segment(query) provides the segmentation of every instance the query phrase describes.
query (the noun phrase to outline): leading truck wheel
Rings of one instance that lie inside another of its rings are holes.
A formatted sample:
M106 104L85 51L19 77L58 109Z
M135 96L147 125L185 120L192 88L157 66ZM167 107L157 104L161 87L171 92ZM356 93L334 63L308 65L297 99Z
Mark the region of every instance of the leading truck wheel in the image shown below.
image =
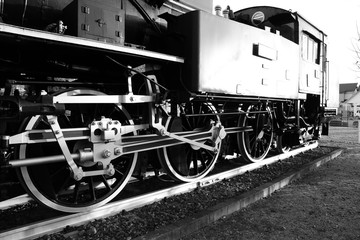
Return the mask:
M253 131L242 132L237 134L239 150L241 154L244 159L250 162L258 162L264 159L269 151L270 150L273 138L273 120L271 112L269 108L264 106L262 104L258 105L250 105L246 113L240 117L238 124L240 126L251 126Z
M76 181L70 176L70 172L67 162L62 162L52 163L33 166L20 167L17 171L21 182L29 194L45 205L56 210L67 212L78 212L89 211L105 204L115 197L124 187L131 176L136 163L137 154L129 154L117 158L112 161L115 171L114 176L101 175L84 177L80 181ZM95 119L105 116L119 121L124 125L132 125L133 123L126 111L120 106L113 104L66 104L66 114L58 117L58 121L61 128L68 128L85 127ZM21 159L62 154L57 142L52 143L20 145L18 149L18 157ZM46 120L45 116L38 115L31 118L25 125L25 130L42 129L49 129L49 125ZM85 90L70 90L57 95L60 96L91 95L104 95L103 93L91 90ZM66 141L71 152L81 148L89 147L89 141ZM96 166L82 166L83 170L95 170ZM135 131L129 135L136 135Z
M169 147L165 147L158 150L160 162L162 166L170 177L176 181L189 182L197 181L207 175L213 168L219 155L221 146L221 141L216 143L209 139L199 141L202 143L209 146L213 146L217 149L216 153L187 143ZM184 131L197 132L201 131L204 132L209 131L212 127L211 122L220 122L219 117L215 115L216 111L214 107L210 104L205 102L199 102L193 101L179 106L180 117L169 117L166 122L165 126L168 132L186 132Z

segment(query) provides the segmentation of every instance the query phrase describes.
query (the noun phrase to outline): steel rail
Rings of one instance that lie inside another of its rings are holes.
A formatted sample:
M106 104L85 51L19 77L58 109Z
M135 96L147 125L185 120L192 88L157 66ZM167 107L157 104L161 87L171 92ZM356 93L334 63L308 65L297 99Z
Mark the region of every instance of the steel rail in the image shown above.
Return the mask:
M5 200L0 202L0 210L5 210L16 206L23 205L29 202L29 201L33 199L27 194L22 194L22 195Z
M130 198L116 202L109 203L97 209L83 213L79 213L48 220L41 222L24 226L4 232L0 233L0 239L30 239L44 235L61 231L65 226L78 225L84 224L95 219L107 217L114 215L124 210L128 211L160 200L164 198L183 193L189 192L197 188L209 185L220 181L224 179L228 179L256 169L283 159L291 157L317 147L319 142L313 141L308 145L295 149L285 153L268 158L260 162L250 164L233 169L206 177L196 182L181 184L170 188L157 191L143 195Z

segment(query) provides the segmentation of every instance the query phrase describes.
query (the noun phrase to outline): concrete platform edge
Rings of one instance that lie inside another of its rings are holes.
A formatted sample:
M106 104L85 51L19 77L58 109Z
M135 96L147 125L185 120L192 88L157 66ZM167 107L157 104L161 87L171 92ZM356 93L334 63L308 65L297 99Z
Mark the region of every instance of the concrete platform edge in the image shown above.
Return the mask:
M344 149L336 149L330 153L311 162L303 166L301 169L287 173L279 178L256 188L248 192L218 204L199 213L170 225L164 227L146 235L135 238L137 240L149 239L153 240L174 239L179 239L196 231L212 223L221 218L244 208L250 204L269 196L274 192L284 187L293 181L302 177L311 171L335 158L341 154Z

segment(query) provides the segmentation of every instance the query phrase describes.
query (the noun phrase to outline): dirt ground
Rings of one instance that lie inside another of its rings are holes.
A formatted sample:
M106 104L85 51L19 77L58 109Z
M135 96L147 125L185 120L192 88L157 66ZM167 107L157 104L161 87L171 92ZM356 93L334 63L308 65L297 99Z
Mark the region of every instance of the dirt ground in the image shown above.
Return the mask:
M238 212L224 218L184 239L300 239L360 239L360 145L358 141L358 129L351 127L330 127L329 136L323 136L319 145L336 146L346 148L340 156L310 173L300 180L274 193L271 197L261 200Z

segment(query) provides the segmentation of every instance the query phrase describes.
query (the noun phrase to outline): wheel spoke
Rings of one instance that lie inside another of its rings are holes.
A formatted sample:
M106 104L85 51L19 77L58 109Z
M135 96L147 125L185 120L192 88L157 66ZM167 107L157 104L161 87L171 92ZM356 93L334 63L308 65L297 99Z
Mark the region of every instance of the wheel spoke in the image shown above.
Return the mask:
M66 171L66 167L67 166L63 165L54 172L50 174L50 178L53 179L60 175L61 173L61 175L64 173L62 173L65 169Z
M182 129L186 130L190 130L192 125L190 122L189 118L187 117L182 118L185 119L185 123L187 123L188 127L185 127ZM186 114L184 111L184 116Z
M106 116L109 116L111 118L112 117L114 113L118 112L118 110L114 108L110 108L110 113Z
M265 147L265 143L261 142L261 153L264 153L266 151ZM260 153L260 155L261 155L261 154Z
M206 160L204 155L200 153L200 159L202 166L206 167ZM205 152L204 154L206 154Z
M43 124L43 125L48 127L51 125L47 122L48 121L43 118L45 117L41 117L39 124L39 125Z
M75 184L73 196L74 201L73 201L75 204L78 203L79 192L80 186L80 182L76 182Z
M254 133L254 136L253 134L251 138L249 138L249 142L252 143L252 142L256 142L256 136Z
M93 114L92 119L96 119L96 117L99 117L98 111L99 107L98 106L100 105L96 104L95 103Z
M201 118L199 115L197 123L194 127L202 126L200 125L201 121ZM200 108L198 112L201 113L202 113L202 105L201 103Z
M204 153L208 155L206 156L209 156L209 158L213 158L215 155L215 154L207 149L204 149Z
M89 177L88 182L89 192L91 196L91 198L94 202L96 199L95 188L94 186L93 177Z
M190 125L193 129L196 125L195 126L196 122L196 121L194 117L192 117L192 125ZM191 107L191 114L195 114L194 105L192 102Z
M207 124L206 120L207 121L208 120L204 117L203 116L203 120L202 123L198 126L206 126Z
M191 148L189 148L191 147L187 148L186 154L186 158L185 159L187 160L187 164L186 165L189 170L190 168L192 159L192 155L193 153Z
M111 191L112 188L111 187L105 177L105 176L102 175L101 178L102 183L103 183L108 191Z
M198 163L197 158L198 152L196 151L194 151L192 155L193 156L192 160L193 162L193 166L195 173L196 174L200 173L198 171Z
M119 178L121 178L125 175L117 169L115 169L115 175L113 176L119 176Z
M84 124L85 126L84 114L82 113L78 116L80 116L80 120L83 126Z
M251 152L255 151L257 145L257 141L255 139L254 142L253 140L250 148Z
M69 186L70 181L71 183L72 178L69 176L68 176L63 183L59 188L55 195L56 195L56 199L58 199L59 195L62 190L66 190L67 186Z

